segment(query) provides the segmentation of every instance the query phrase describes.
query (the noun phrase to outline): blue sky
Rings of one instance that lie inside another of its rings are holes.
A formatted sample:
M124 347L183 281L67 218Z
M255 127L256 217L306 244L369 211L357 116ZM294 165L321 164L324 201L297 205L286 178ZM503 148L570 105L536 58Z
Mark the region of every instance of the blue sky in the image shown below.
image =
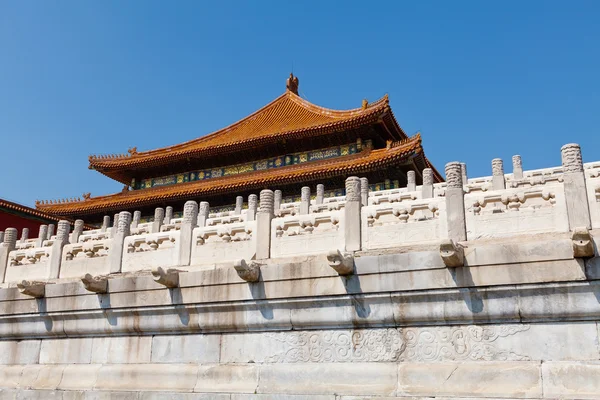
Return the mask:
M508 1L503 2L389 1L216 2L200 1L62 1L0 1L0 154L3 173L0 197L32 205L36 199L75 197L89 191L94 196L119 191L123 186L88 168L88 154L123 153L132 145L145 150L181 142L212 132L247 115L283 93L290 69L300 78L300 94L315 104L340 109L359 107L363 98L374 100L388 93L396 118L409 135L421 130L426 154L441 171L447 161L466 161L470 176L490 175L492 158L502 157L509 172L511 155L521 153L525 170L560 165L560 145L573 141L582 144L584 161L600 160L600 23L600 2Z

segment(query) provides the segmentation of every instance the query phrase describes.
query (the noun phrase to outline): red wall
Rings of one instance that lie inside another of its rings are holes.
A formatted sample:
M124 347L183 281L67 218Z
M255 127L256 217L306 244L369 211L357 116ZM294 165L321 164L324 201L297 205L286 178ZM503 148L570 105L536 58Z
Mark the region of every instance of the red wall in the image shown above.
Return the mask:
M36 238L38 234L40 225L50 223L33 219L29 219L22 216L4 212L5 211L0 210L0 231L4 231L5 229L10 227L18 229L18 238L22 237L21 236L22 228L29 228L29 238Z

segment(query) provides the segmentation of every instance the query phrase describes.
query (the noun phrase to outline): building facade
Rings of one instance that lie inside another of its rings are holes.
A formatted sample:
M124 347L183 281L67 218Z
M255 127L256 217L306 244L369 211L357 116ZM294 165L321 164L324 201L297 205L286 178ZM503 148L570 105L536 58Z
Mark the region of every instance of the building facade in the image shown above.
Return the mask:
M276 187L282 191L283 201L297 201L301 186L325 185L325 197L344 195L344 178L355 173L370 179L372 190L397 188L407 186L407 171L416 171L416 183L422 182L421 171L431 167L435 183L443 179L426 157L418 134L409 138L400 127L391 110L387 96L370 104L365 100L359 108L341 111L324 108L313 104L298 96L297 87L289 83L297 78L291 76L284 93L258 111L227 127L205 136L181 144L144 152L131 147L127 154L89 157L90 168L124 184L122 192L104 196L92 196L87 192L82 198L59 201L40 201L35 204L38 209L57 215L83 219L90 223L100 223L103 217L124 210L139 210L144 220L151 219L156 207L170 207L179 211L187 199L196 198L209 202L213 210L234 209L237 196L245 197L268 187Z

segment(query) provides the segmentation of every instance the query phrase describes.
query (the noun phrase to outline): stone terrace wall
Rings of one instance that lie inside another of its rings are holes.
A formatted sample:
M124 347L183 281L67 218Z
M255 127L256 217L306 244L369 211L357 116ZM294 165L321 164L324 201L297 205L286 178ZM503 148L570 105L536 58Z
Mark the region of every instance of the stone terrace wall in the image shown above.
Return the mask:
M523 172L520 157L513 157L513 174L505 174L501 160L493 160L491 177L467 179L465 164L449 163L446 167L447 182L433 185L431 169L422 171L424 184L416 187L412 173L407 188L366 193L367 180L348 177L345 196L325 200L321 184L313 201L309 188L302 188L302 202L281 204L281 193L264 190L230 213L210 214L208 202L186 202L182 218L168 218L174 212L157 209L153 223L140 223L140 213L122 212L97 231L83 231L79 220L71 233L67 221L59 223L56 235L43 226L36 240L7 228L0 250L0 399L114 399L343 400L409 398L600 399L600 162L583 164L578 145L565 145L561 167Z

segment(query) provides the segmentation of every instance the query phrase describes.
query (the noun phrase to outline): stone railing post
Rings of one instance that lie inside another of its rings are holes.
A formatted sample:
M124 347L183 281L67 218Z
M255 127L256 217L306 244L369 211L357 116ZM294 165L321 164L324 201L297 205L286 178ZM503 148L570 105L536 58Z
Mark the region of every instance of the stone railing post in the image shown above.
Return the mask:
M492 160L492 190L502 190L506 189L506 185L504 173L503 162L501 158L496 158Z
M446 203L448 238L454 242L465 241L467 237L466 234L466 225L464 201L464 192L462 179L461 166L459 162L449 162L445 167L446 180L447 184L445 197Z
M422 188L422 198L433 198L433 170L430 168L425 168L422 172L423 183Z
M346 199L344 211L345 215L345 251L356 251L361 249L361 180L357 177L353 176L346 179L345 184L346 194L345 199Z
M316 202L314 202L318 205L323 204L324 200L324 196L325 188L323 184L317 184L316 189Z
M360 179L360 190L361 202L361 206L367 206L368 204L369 190L369 183L368 178L364 177Z
M141 211L137 210L139 211L134 211L132 223L131 227L133 228L137 228L141 220Z
M465 186L468 184L468 180L467 167L466 163L460 163L461 167L461 172L463 185Z
M103 217L103 222L101 228L101 232L106 232L108 229L110 225L110 216L107 215Z
M4 240L4 231L0 231L0 245Z
M275 190L274 193L274 212L276 213L281 209L282 199L282 191L280 190Z
M77 219L74 223L74 229L71 235L70 242L73 243L78 243L79 238L83 232L84 225L84 221L80 219Z
M163 223L165 215L165 210L159 207L155 209L154 218L152 225L151 233L155 233L160 232L160 229Z
M20 241L21 243L25 243L29 238L29 228L23 228L21 233L21 237Z
M118 225L119 214L118 213L114 215L113 220L113 224L111 230L111 236L114 236L116 233Z
M407 190L410 191L415 191L416 189L416 178L415 171L412 170L407 172Z
M520 155L515 155L512 157L513 171L513 180L519 180L523 179L522 159Z
M53 224L49 224L48 227L47 235L46 239L49 240L54 236L55 229L55 225Z
M241 215L243 206L243 196L237 196L236 199L234 214L237 215Z
M259 211L257 215L256 242L256 259L266 259L270 258L271 236L271 223L274 213L274 195L273 190L265 189L260 192L260 200Z
M184 206L183 215L183 220L180 227L179 265L186 266L190 265L192 244L193 240L193 230L197 225L199 207L197 202L193 201L187 201Z
M561 154L563 170L565 198L567 207L567 212L570 230L577 228L584 228L591 229L591 222L585 177L580 146L577 144L572 143L564 145L561 149Z
M47 236L48 226L46 225L40 225L38 235L36 242L36 247L41 247L43 246L43 242L45 241Z
M258 205L258 197L256 194L252 194L248 196L248 206L247 217L247 221L254 221L256 220L256 216Z
M301 202L299 212L300 215L304 215L309 214L310 206L310 202L311 192L310 187L306 186L305 186L301 188Z
M62 251L64 246L69 243L69 235L71 226L69 221L64 220L60 220L58 223L56 238L52 245L52 251L49 262L50 269L48 279L58 279L60 274L61 263L62 255Z
M124 241L126 237L130 235L130 231L132 216L130 212L124 211L118 215L118 225L116 233L112 236L111 246L109 250L108 259L110 269L110 273L120 273L122 265L122 258L124 251ZM164 218L164 214L162 214L160 221Z
M173 207L171 206L167 206L165 209L165 215L163 220L163 224L170 224L172 219L173 219Z
M4 283L6 271L8 264L8 258L11 251L15 250L16 246L17 238L17 229L13 228L7 228L4 232L3 242L0 245L0 277Z
M204 201L201 201L199 205L199 210L197 220L197 225L200 227L205 227L206 223L207 218L208 220L209 214L210 206L208 202Z

